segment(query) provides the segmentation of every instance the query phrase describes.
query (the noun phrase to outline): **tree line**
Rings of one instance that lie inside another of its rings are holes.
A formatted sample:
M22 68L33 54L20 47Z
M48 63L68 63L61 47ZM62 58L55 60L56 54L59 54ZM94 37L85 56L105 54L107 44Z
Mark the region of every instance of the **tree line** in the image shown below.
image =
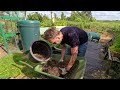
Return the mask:
M82 28L84 28L87 24L87 23L96 21L96 20L92 15L91 11L80 11L82 12L78 11L71 11L71 15L68 17L63 13L65 12L62 12L60 17L57 17L56 13L54 13L54 17L55 21L54 25L57 26L74 26L72 25L77 26L78 26ZM37 20L41 22L41 26L45 27L49 27L52 26L52 22L51 18L49 18L45 13L44 15L37 12L36 12L32 14L29 14L27 17L28 20Z

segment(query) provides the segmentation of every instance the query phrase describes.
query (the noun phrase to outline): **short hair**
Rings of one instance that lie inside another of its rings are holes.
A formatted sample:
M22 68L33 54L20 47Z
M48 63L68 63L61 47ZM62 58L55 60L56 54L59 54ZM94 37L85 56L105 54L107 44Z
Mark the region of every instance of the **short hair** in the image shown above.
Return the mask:
M57 30L53 28L51 28L47 29L44 33L44 39L47 40L48 40L55 37L57 34L58 36L58 30Z

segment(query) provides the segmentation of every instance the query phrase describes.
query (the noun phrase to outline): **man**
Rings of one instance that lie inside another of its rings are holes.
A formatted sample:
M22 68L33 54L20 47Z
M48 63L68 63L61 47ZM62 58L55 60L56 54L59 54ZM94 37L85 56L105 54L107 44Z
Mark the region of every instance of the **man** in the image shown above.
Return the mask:
M70 60L66 68L65 67L65 71L69 71L75 62L75 61L77 57L77 55L83 57L84 57L86 52L87 46L88 37L87 33L83 30L75 26L68 26L63 28L59 31L58 31L54 29L49 29L45 31L44 35L44 39L49 41L50 42L54 44L61 44L62 46L61 57L60 61L63 61L64 59L65 52L67 55L71 55L71 56ZM69 47L66 47L66 43L68 46Z

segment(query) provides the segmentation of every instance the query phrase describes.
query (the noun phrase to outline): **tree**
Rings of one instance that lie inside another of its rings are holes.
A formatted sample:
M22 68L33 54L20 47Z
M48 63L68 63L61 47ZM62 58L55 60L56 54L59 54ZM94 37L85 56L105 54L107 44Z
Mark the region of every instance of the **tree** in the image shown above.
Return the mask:
M70 20L73 21L75 20L76 16L75 15L75 11L72 11L71 13Z
M42 18L43 21L48 20L50 20L48 16L45 14L44 14Z
M65 20L66 19L66 15L65 17L64 12L62 12L61 15L61 20Z
M72 15L68 18L66 19L72 21L76 21L76 19L81 18L81 13L78 11L72 11L71 14Z
M30 20L37 20L41 22L42 20L42 16L37 12L36 12L32 15L29 14L27 19Z
M55 20L59 20L59 19L56 14L55 12L54 15Z
M82 11L81 13L87 17L90 22L92 18L92 14L91 11Z

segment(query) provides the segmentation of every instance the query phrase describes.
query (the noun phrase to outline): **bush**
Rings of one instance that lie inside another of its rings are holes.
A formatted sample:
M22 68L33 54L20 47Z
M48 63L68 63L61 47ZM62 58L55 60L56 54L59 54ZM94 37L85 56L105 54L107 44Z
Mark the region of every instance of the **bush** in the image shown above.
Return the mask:
M117 37L114 43L110 48L111 50L116 52L120 53L120 36L118 37Z
M67 21L65 20L59 20L55 22L55 25L58 26L67 26Z
M46 21L41 22L41 26L44 27L51 27L52 25L51 20L44 20Z
M91 20L91 22L95 22L96 20L94 16Z
M70 21L67 21L67 26L76 26L83 29L84 27L83 23Z
M101 21L98 22L97 20L96 22L92 22L88 23L87 27L84 28L86 29L90 29L92 32L92 30L99 33L106 32L108 32L112 34L113 33L117 34L120 30L120 23L116 22L107 22L109 21L105 22L99 22Z

